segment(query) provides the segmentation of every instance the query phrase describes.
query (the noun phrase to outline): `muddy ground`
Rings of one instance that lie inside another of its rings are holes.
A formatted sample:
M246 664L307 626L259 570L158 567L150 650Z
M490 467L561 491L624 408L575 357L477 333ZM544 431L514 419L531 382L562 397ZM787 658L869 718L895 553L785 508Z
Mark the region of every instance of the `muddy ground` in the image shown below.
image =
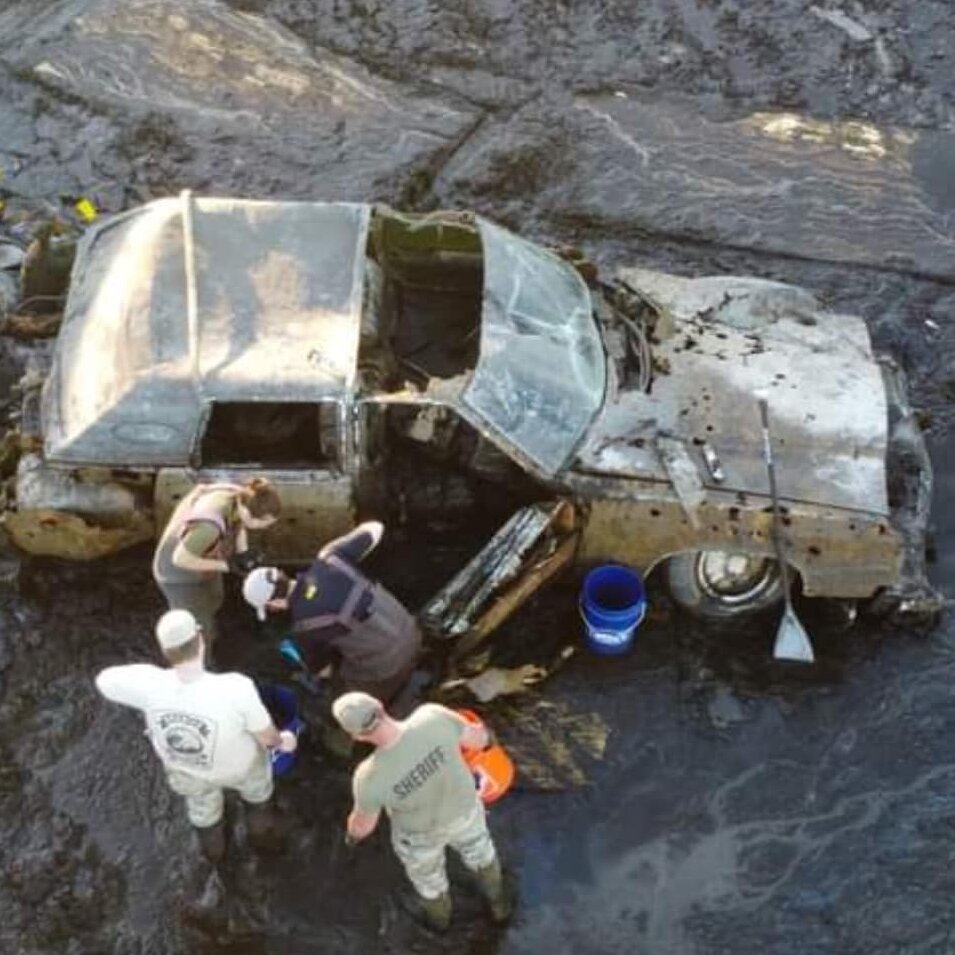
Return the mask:
M637 260L681 272L740 271L806 284L837 307L866 316L876 342L903 362L929 426L937 480L934 580L955 597L955 441L952 410L955 399L955 25L948 0L851 0L830 6L797 0L653 0L648 2L287 0L0 0L0 188L10 210L67 204L85 194L109 212L183 187L219 194L383 200L408 207L466 204L538 238L576 242L604 265ZM821 663L811 674L782 671L768 664L766 630L716 642L669 615L662 600L625 661L575 658L543 691L566 714L595 714L611 729L603 759L578 758L588 782L552 792L526 784L493 810L491 823L520 892L519 915L506 931L490 932L463 880L455 933L438 941L413 928L392 902L399 874L382 842L348 855L340 846L348 776L308 745L280 797L295 823L287 856L259 862L237 845L222 904L132 715L97 700L89 677L106 663L152 657L150 627L161 608L142 551L94 567L31 562L0 605L0 949L25 955L352 952L653 953L948 953L955 950L952 849L955 839L955 695L955 632L950 614L930 636L863 625L845 635L813 621ZM396 530L378 567L410 601L421 600L447 571L449 557L430 541L408 576L408 535ZM502 634L504 642L529 644L578 631L572 587L545 595ZM234 639L224 658L287 677L277 653L253 637L240 607L231 607ZM204 894L211 914L199 919L183 903Z

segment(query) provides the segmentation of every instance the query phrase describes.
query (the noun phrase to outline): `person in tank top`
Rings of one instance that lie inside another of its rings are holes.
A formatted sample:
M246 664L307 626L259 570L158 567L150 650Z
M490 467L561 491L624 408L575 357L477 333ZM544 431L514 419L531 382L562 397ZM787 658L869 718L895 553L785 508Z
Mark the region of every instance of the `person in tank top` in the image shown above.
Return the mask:
M255 477L243 484L199 484L177 506L159 539L152 565L154 579L165 597L170 609L185 609L193 614L203 629L208 650L217 635L216 615L223 602L223 575L241 562L239 557L248 552L248 531L266 528L276 521L281 511L281 502L273 486L265 478Z

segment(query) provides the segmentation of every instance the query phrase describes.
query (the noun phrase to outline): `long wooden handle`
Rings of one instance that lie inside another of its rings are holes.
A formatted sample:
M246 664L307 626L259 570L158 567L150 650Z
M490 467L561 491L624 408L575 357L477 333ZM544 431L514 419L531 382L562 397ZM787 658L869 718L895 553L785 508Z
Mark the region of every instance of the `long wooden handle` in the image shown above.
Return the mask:
M770 493L772 504L772 535L774 547L780 568L785 600L790 602L788 568L783 550L777 486L769 423L768 403L765 398L760 398L758 402L762 427L765 460L769 481Z

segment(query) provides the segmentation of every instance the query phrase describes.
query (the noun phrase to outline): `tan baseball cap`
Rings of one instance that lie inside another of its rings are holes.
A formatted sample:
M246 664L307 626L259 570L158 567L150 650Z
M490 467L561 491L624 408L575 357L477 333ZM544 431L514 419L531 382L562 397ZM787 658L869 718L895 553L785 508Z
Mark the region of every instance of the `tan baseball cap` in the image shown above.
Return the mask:
M198 634L199 628L198 623L192 613L184 609L173 609L166 612L158 621L155 630L157 641L163 650L175 649L186 644Z
M370 732L377 726L384 714L384 706L380 701L366 693L352 691L339 696L332 705L332 711L334 716L344 730L352 737Z

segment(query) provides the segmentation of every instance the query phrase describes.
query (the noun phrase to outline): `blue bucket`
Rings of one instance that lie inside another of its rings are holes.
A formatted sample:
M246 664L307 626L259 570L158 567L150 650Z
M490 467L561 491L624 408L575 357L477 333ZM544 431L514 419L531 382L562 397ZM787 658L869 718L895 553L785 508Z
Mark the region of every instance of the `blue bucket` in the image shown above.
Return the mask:
M289 730L298 737L306 725L298 714L298 702L293 692L287 687L277 684L260 684L258 687L259 695L279 730ZM273 776L281 776L289 772L294 766L297 760L297 752L287 753L271 749L270 756Z
M647 605L644 583L639 573L623 565L605 565L596 568L588 573L584 580L580 600L580 609L586 628L586 641L589 648L597 654L606 655L616 655L626 653L631 647L636 629L643 620Z

